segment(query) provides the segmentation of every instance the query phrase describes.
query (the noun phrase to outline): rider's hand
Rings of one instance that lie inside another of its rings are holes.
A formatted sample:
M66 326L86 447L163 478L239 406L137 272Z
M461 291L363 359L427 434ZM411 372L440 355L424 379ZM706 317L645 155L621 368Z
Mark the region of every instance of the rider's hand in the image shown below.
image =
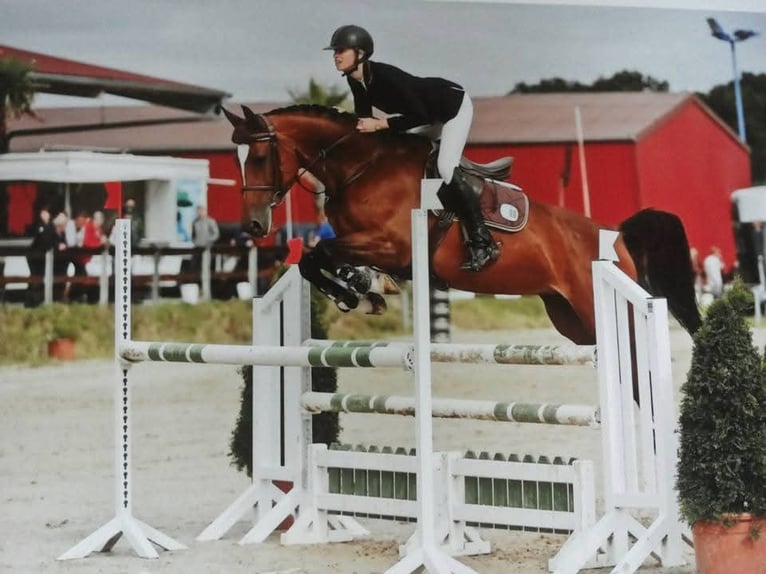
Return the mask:
M357 125L357 130L364 133L377 131L388 127L387 119L369 118L359 118Z

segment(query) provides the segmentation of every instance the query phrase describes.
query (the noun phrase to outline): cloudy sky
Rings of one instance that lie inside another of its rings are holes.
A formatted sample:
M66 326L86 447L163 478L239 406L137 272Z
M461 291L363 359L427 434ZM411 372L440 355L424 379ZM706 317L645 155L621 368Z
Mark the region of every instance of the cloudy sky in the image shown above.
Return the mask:
M303 91L312 77L325 85L345 85L333 67L330 53L322 51L335 27L348 23L362 24L373 34L376 44L375 59L391 63L419 75L439 75L460 82L475 96L504 95L519 82L535 83L544 78L559 77L588 83L628 68L669 82L672 91L704 91L731 80L733 72L729 45L711 37L705 18L714 16L727 31L745 28L760 31L761 35L736 45L739 70L766 74L766 0L529 0L525 3L407 0L63 0L0 0L0 44L227 91L240 101L282 102L289 100L288 89ZM39 96L36 105L65 105L73 100ZM101 102L90 100L75 100L78 105ZM635 4L664 7L634 8Z

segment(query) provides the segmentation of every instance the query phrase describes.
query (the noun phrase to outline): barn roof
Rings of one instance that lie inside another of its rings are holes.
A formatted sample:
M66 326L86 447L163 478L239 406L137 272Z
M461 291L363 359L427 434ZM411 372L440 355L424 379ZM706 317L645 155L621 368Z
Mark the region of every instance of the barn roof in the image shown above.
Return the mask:
M202 113L212 112L226 98L230 96L227 92L90 64L0 45L0 58L13 58L30 64L34 67L30 77L38 87L39 92L62 95L94 98L106 93L153 103L154 104Z
M201 116L192 113L155 106L105 106L101 107L72 107L36 109L37 118L27 117L10 121L11 151L36 151L42 149L103 149L141 153L166 153L208 151L231 149L231 126L223 116ZM261 103L250 106L257 113L263 113L281 105ZM237 111L234 105L228 108Z
M735 140L737 136L694 95L687 93L614 93L552 94L531 94L484 98L474 98L474 120L468 144L477 145L503 144L510 145L576 142L575 109L579 106L585 140L590 142L609 141L637 141L670 117L683 105L696 105ZM223 117L204 117L191 113L154 106L108 106L104 107L37 109L38 119L26 117L10 121L11 151L34 151L50 147L97 148L113 148L141 153L167 153L230 149L231 126ZM284 102L248 104L257 114L288 104ZM231 109L237 111L237 104L226 104Z
M710 113L700 100L688 93L626 92L597 93L514 94L509 96L474 99L474 120L469 141L474 144L533 144L577 141L575 110L579 108L584 139L588 141L636 141L690 100L697 103Z

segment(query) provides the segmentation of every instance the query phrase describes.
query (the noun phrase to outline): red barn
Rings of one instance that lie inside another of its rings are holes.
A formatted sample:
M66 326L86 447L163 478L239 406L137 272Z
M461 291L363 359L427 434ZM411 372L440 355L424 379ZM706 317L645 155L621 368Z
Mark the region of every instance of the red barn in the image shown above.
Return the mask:
M713 244L722 248L727 265L733 262L735 255L730 216L730 192L750 185L749 148L694 95L644 92L525 95L474 99L475 118L466 154L475 160L490 160L507 154L516 157L511 179L534 198L584 212L582 165L586 168L591 216L602 222L615 225L641 208L653 207L677 213L684 220L691 243L704 255ZM40 119L25 118L11 123L11 152L65 147L108 148L140 153L209 159L211 178L208 191L209 213L222 223L239 221L238 170L230 138L231 128L225 119L153 106L123 107L63 108L36 110ZM292 220L297 223L296 233L301 233L315 224L314 197L298 189L292 193ZM580 155L575 116L579 109L583 136L584 163ZM264 112L281 104L253 104L254 112ZM286 215L281 207L274 224L283 224Z
M749 149L700 99L690 94L643 92L521 95L475 99L474 124L467 153L475 161L489 160L505 154L516 157L511 180L523 187L530 196L549 203L562 205L580 212L584 212L583 173L578 140L576 114L579 109L584 146L584 161L591 217L602 222L615 225L639 209L653 207L677 213L685 223L691 244L704 256L714 244L721 247L727 264L733 263L735 254L730 215L730 194L733 190L750 185Z

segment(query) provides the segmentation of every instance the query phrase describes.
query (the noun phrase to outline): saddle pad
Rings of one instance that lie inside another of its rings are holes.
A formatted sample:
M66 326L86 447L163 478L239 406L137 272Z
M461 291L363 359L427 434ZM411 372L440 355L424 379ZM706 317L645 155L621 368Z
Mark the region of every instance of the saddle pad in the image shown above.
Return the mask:
M516 186L507 183L486 179L484 183L479 199L485 221L488 226L502 231L513 232L521 231L527 224L529 203L528 197Z

